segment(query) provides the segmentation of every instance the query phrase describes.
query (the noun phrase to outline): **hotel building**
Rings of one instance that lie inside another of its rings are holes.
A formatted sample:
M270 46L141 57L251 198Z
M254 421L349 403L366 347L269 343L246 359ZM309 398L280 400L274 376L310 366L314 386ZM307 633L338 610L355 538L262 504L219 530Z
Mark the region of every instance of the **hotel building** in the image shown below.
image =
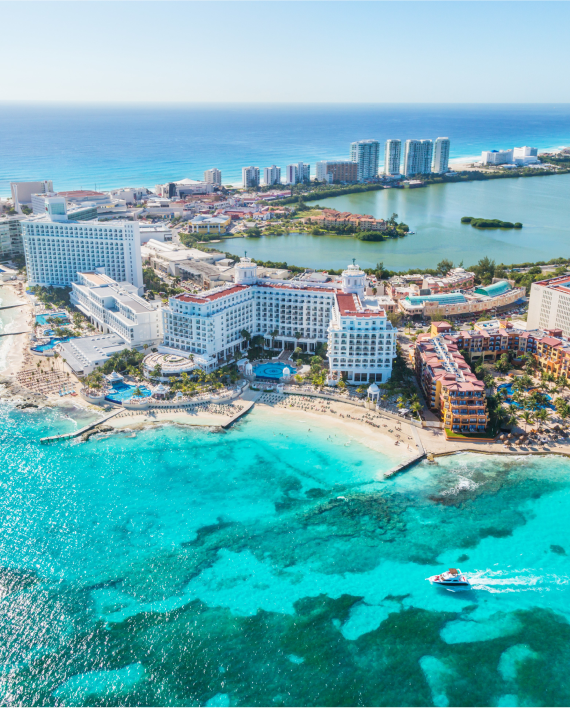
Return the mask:
M528 328L553 329L560 329L563 337L570 338L570 276L566 275L533 283L531 287L528 315Z
M441 334L436 336L428 335L420 335L417 340L414 355L415 371L429 407L440 415L445 428L458 432L484 432L488 424L489 418L486 405L485 386L483 381L478 380L459 351L459 346L452 336Z
M438 174L446 173L448 169L450 146L450 142L449 138L444 138L438 137L435 142L432 172Z
M360 182L377 177L378 173L379 155L379 142L375 140L364 140L351 143L351 160L357 164L357 180Z
M170 298L168 306L162 309L164 340L158 352L188 357L193 355L197 367L212 371L247 347L247 343L241 334L244 329L252 336L263 335L266 347L293 350L297 347L313 353L320 343L328 343L329 369L346 377L349 382L385 381L390 378L393 360L396 355L396 332L387 319L385 312L377 298L365 295L365 273L353 264L343 272L340 287L301 281L288 282L259 278L256 264L248 258L243 258L235 266L235 283L197 295L181 294Z
M390 176L395 176L400 175L401 155L401 140L393 139L386 140L385 151L385 155L384 174Z
M48 210L45 216L32 217L22 221L22 235L29 285L52 286L70 286L77 278L78 273L104 268L105 273L115 281L132 283L142 294L143 285L139 223L128 221L113 221L103 222L93 221L75 222L68 219L66 200L62 197L54 197L45 205Z
M71 301L102 333L115 333L124 339L126 348L141 347L145 345L155 345L162 340L162 321L159 302L148 301L138 296L136 287L128 283L119 283L107 276L101 268L93 272L80 272L72 284Z

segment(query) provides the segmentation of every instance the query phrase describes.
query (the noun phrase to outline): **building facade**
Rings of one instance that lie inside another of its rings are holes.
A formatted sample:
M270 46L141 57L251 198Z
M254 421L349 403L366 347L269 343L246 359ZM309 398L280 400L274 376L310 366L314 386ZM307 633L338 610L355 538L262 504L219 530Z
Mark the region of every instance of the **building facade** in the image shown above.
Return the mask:
M260 172L259 167L251 166L242 168L242 183L244 188L254 188L259 187L260 181Z
M26 217L22 216L9 216L7 217L0 217L0 260L7 260L23 256L24 252L21 221Z
M404 174L408 177L418 174L430 174L432 170L433 144L432 140L419 140L411 139L406 141L405 145L404 164Z
M379 151L379 142L375 140L363 140L351 143L351 161L357 163L357 181L361 182L378 177Z
M70 286L77 278L77 273L103 268L105 273L116 281L132 283L141 293L143 286L140 235L138 222L120 221L101 222L95 221L78 222L68 221L65 212L22 220L22 235L29 285L52 286Z
M501 150L483 151L481 161L483 165L492 165L509 164L513 162L513 149L509 150Z
M337 182L356 182L358 179L358 164L350 160L345 161L318 161L316 164L316 179L322 182L326 182L330 184Z
M427 405L439 414L446 428L456 432L480 433L486 430L489 420L486 402L484 382L478 380L461 354L456 341L449 335L444 334L436 336L419 335L414 352L414 362L417 379L423 391Z
M287 165L286 170L286 178L285 180L287 184L296 184L310 181L310 164L300 162L300 163Z
M450 142L449 138L444 138L438 137L435 142L434 149L432 173L443 174L448 171L450 147Z
M53 192L53 182L50 180L43 180L45 181L25 182L11 182L11 193L14 207L18 213L22 213L21 208L22 205L31 205L32 201L32 194L37 193L44 193Z
M527 320L529 328L552 329L559 329L565 338L570 337L570 276L561 276L533 283L531 286L529 307Z
M329 369L347 377L350 382L385 381L390 377L396 344L396 335L377 299L365 295L365 273L353 264L343 273L341 289L313 283L275 281L258 277L256 264L248 258L243 258L235 267L235 284L197 295L183 294L170 298L168 307L163 308L164 340L159 352L199 357L202 368L211 371L248 346L242 335L244 328L253 336L262 335L267 347L293 350L298 346L313 353L319 344L328 342Z
M119 283L103 273L103 268L93 272L77 273L77 278L72 284L70 300L103 333L114 333L125 339L130 349L154 345L162 340L162 321L159 302L148 301L138 296L136 287L127 283Z
M222 182L222 174L220 170L216 168L212 168L204 172L204 182L215 185L221 186Z
M384 174L390 176L398 176L401 172L401 140L393 139L386 140L385 151Z
M264 184L268 186L281 183L281 168L273 164L272 166L264 168Z

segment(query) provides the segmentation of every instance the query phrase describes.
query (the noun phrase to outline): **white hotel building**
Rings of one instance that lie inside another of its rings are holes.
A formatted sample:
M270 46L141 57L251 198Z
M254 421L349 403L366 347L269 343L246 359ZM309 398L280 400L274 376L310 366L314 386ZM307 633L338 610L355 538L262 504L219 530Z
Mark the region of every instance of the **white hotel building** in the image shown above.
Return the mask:
M71 301L102 333L114 333L125 339L125 346L129 348L139 348L158 344L162 338L162 321L159 302L146 300L138 296L136 287L128 283L118 283L98 269L94 272L78 273L76 281L72 283Z
M128 221L87 221L75 222L68 219L65 198L54 197L46 200L47 214L22 221L22 234L29 285L68 287L77 279L77 273L103 268L106 274L115 281L132 283L141 294L143 285L139 223Z
M247 346L240 332L245 329L253 336L263 335L266 346L292 350L299 346L305 351L314 352L318 344L328 342L329 368L346 376L349 382L385 381L390 378L393 360L396 355L396 334L377 298L365 296L365 274L357 265L351 265L343 272L341 287L264 279L257 277L257 265L248 258L243 258L235 267L235 284L197 295L181 294L170 298L168 307L163 308L164 343L158 348L160 353L193 356L197 367L212 371Z

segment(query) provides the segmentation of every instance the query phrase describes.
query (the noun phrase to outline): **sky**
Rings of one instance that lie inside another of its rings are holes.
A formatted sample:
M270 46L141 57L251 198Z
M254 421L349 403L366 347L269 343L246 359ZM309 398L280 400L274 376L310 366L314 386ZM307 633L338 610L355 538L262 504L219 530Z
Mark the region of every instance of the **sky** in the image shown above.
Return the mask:
M570 42L555 29L570 27L570 2L429 2L382 2L353 0L330 2L188 2L184 1L44 2L0 2L3 29L0 45L0 64L3 68L0 95L3 101L145 102L226 102L519 103L570 102L570 83L564 79L570 64Z

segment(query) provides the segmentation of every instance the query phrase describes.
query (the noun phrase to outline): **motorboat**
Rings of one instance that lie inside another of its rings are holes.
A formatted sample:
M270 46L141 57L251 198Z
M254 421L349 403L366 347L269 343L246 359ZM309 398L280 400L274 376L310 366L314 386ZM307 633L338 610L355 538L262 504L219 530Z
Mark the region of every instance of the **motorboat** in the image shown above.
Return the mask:
M444 587L453 588L459 587L466 588L470 587L470 583L466 576L462 574L461 570L457 568L450 568L449 570L437 575L432 576L427 579L430 583Z

